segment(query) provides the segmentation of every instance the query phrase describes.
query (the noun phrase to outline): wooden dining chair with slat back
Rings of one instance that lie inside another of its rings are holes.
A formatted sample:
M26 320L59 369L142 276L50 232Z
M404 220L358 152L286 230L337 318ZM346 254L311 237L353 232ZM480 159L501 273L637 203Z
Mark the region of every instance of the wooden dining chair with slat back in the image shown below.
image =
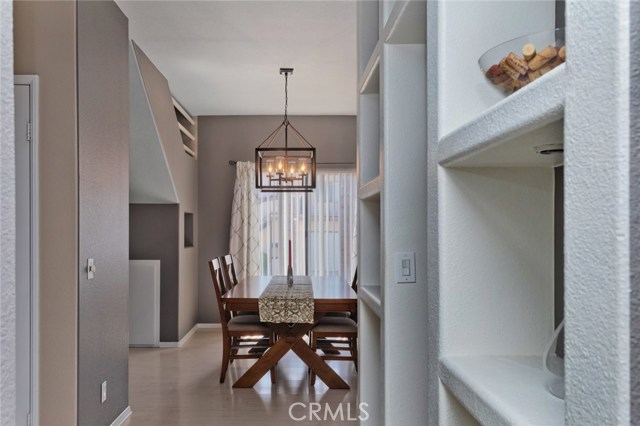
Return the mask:
M221 258L224 281L227 289L230 289L236 286L238 282L232 255L228 254ZM258 312L246 311L237 311L232 313L233 316L252 315L258 315Z
M208 261L212 279L220 316L223 339L223 352L220 379L220 383L224 383L228 366L234 359L258 359L274 342L273 333L269 327L259 321L258 315L247 315L231 317L230 312L225 309L223 296L228 290L224 285L223 270L219 257ZM275 367L271 372L271 381L275 384L276 376ZM246 349L247 353L239 353Z
M357 328L357 312L351 312L349 316L325 316L313 327L310 333L310 343L311 349L315 352L320 349L323 353L322 360L329 360L353 361L356 369L358 368L357 357L358 359L357 344L358 331ZM357 268L352 281L351 287L357 294ZM310 385L315 385L315 375L313 371L309 370ZM342 355L343 352L349 352L349 355Z
M223 270L225 281L227 284L227 288L231 288L238 284L233 258L231 254L227 254L222 258L222 262L224 267Z

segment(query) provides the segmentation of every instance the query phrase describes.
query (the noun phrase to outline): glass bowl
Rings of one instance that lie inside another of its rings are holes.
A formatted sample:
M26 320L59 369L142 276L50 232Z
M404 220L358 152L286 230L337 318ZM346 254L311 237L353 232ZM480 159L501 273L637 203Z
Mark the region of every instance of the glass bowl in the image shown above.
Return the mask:
M565 33L564 28L558 28L516 38L500 44L487 51L480 57L478 62L481 70L489 82L496 87L507 93L512 93L525 86L565 62L566 58L565 41Z
M564 399L565 395L564 380L565 373L564 368L564 318L554 332L552 337L543 355L543 363L544 369L547 373L548 378L546 386L550 393L560 399Z

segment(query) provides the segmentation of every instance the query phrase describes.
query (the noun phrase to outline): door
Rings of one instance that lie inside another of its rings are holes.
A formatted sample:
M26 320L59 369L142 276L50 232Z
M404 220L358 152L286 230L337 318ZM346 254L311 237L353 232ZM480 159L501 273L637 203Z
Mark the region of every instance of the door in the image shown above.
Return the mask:
M35 382L37 375L34 367L36 359L37 294L35 266L35 199L36 189L34 121L36 76L16 76L14 88L15 100L15 150L16 172L16 421L18 426L33 424L32 415L35 410Z

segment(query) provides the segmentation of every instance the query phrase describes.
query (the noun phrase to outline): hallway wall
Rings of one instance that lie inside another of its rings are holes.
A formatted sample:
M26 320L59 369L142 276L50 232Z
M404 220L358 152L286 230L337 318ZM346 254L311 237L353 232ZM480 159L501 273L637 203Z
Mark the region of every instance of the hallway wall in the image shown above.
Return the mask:
M78 249L77 151L76 122L77 111L76 98L76 3L71 1L14 1L14 73L19 74L39 74L39 126L40 134L39 187L39 203L41 211L39 227L40 255L39 261L40 277L40 358L40 426L75 425L77 420L77 373Z

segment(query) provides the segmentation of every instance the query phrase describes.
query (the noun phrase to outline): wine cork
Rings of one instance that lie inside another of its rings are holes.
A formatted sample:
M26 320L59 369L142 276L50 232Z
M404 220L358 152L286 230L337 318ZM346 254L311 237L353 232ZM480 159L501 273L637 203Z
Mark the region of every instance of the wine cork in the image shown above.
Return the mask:
M502 61L501 59L499 66L501 70L514 80L516 80L520 77L520 73L514 69L509 66L506 61L506 57Z
M534 44L530 43L525 45L522 48L522 53L524 58L527 62L534 58L536 54L536 49Z
M564 46L562 46L559 51L558 54L559 58L563 61L567 60L566 59L566 47Z
M529 68L526 61L514 53L512 51L506 58L506 64L510 66L511 68L515 70L521 75L526 74Z
M557 56L555 47L551 46L547 46L539 52L538 52L534 58L529 61L528 65L530 69L535 71L539 69L548 62L552 59Z
M532 82L541 76L543 74L538 70L536 71L530 71L527 75L529 82Z

